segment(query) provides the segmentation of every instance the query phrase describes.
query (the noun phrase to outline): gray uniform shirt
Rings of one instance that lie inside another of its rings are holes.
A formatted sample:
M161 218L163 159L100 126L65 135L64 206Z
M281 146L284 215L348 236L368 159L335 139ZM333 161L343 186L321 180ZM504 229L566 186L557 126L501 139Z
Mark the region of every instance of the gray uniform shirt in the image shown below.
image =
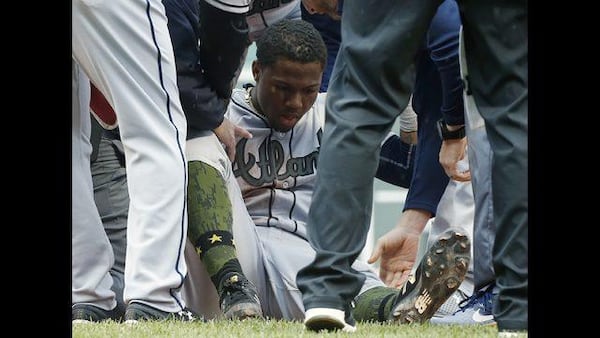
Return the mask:
M306 223L316 177L317 160L325 117L324 106L326 93L319 94L314 104L289 132L280 132L271 128L266 118L258 114L250 102L248 93L243 89L235 89L226 116L232 123L243 126L253 135L253 139L242 139L237 142L236 157L233 163L233 169L249 212L256 226L276 227L306 238Z

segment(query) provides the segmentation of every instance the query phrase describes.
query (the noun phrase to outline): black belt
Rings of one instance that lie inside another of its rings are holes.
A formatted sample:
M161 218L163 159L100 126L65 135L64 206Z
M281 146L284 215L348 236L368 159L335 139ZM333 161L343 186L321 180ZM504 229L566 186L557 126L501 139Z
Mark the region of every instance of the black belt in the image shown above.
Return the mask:
M295 0L254 0L250 9L247 15L250 15L262 12L266 10L267 10L279 7L280 5L289 3Z

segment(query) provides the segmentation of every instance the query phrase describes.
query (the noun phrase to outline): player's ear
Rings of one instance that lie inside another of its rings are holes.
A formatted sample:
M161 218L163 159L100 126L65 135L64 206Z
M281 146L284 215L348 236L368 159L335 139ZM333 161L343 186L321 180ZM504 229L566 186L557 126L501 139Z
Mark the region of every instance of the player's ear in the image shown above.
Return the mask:
M253 77L256 83L259 80L261 67L260 68L260 64L258 60L254 60L252 64L252 71Z

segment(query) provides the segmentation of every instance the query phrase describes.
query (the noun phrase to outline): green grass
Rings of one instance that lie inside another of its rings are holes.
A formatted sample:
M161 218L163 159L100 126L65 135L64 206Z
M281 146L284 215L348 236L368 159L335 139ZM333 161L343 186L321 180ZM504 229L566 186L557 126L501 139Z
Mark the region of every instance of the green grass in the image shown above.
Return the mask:
M214 320L206 322L177 322L173 321L157 322L146 322L133 325L109 321L102 323L72 325L72 338L112 337L144 338L149 337L240 337L244 338L265 337L348 337L347 333L315 333L305 330L301 322L252 319L241 321ZM497 337L497 328L493 326L445 326L425 324L421 325L398 325L388 324L358 323L357 330L351 337L433 337L437 338L452 337Z

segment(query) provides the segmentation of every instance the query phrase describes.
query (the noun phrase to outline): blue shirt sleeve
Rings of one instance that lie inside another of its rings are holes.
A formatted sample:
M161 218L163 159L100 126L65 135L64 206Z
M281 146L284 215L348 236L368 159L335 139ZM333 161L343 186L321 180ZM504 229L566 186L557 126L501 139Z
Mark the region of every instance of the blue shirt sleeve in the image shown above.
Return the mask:
M323 14L310 14L301 4L302 19L312 23L314 27L318 30L325 43L328 53L326 66L323 73L322 80L320 88L320 92L326 92L328 88L329 80L340 46L341 36L341 21L332 19L329 15ZM343 4L343 0L338 1L338 13L342 14Z
M446 0L440 6L432 21L422 48L417 54L415 84L412 104L418 118L418 145L415 158L414 170L408 194L403 209L420 209L427 210L435 216L438 203L448 183L449 179L439 162L439 152L441 145L441 140L437 132L436 121L443 117L448 125L464 124L464 109L462 95L463 85L460 76L458 57L460 18L457 3L453 0Z
M427 47L430 54L430 58L433 62L439 73L441 84L442 93L441 112L445 122L449 125L459 125L464 123L463 83L460 75L459 52L459 35L461 23L458 6L455 0L446 0L440 5L436 14L432 20L430 27L427 34Z
M188 136L193 136L192 130L211 130L217 127L222 123L227 105L227 101L219 98L216 92L211 86L203 72L200 62L200 56L198 48L199 30L199 8L198 1L190 0L177 1L173 0L163 0L168 20L168 27L173 46L177 71L177 80L181 103L188 122Z

